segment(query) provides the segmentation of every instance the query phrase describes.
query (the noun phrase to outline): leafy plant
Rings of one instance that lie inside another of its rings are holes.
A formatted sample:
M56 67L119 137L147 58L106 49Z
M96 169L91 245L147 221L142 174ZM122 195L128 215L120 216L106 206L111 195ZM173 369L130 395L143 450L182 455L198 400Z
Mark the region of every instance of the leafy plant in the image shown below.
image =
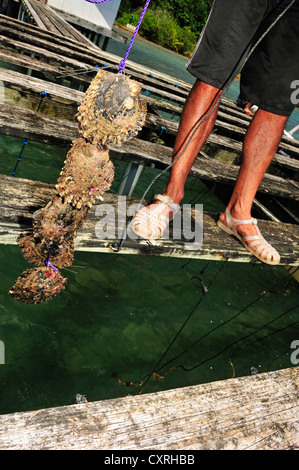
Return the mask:
M206 21L212 4L212 0L151 0L150 5L144 17L140 27L139 32L142 36L165 47L173 50L181 54L190 55L194 50L197 40ZM136 26L146 0L122 0L121 3L117 23L121 25L131 24Z

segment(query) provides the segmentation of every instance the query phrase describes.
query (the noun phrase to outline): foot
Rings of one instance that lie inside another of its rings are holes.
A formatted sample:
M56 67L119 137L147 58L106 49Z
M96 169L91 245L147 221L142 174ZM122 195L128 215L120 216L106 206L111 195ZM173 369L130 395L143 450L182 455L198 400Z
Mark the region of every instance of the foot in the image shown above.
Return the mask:
M239 224L235 226L235 227L237 231L241 236L241 237L250 236L254 236L258 235L258 233L255 225L251 224ZM233 218L239 220L243 220L250 219L250 217L245 217L241 215L243 214L237 214L232 211L231 214ZM219 219L223 224L227 226L227 222L225 210L224 212L220 214ZM256 248L260 245L256 245L253 249L258 249Z
M280 260L280 255L263 237L257 225L256 219L242 217L238 213L238 219L237 214L232 211L232 215L227 208L226 211L221 214L217 223L220 228L231 235L235 235L241 242L245 248L257 257L262 262L273 265L279 264Z
M162 237L170 221L180 208L179 204L174 203L170 197L166 195L155 195L156 202L145 207L138 211L134 219L131 224L131 230L137 235L143 238L151 240L158 239Z

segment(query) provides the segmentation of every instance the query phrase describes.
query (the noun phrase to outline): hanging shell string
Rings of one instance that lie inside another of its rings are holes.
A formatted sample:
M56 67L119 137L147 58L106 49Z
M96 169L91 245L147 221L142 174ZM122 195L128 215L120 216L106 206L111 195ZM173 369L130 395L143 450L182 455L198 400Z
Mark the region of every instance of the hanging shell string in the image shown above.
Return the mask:
M49 260L53 246L53 244L52 242L47 258L45 262L46 266L51 268L55 270L56 272L60 272L59 271Z
M147 9L150 2L150 0L147 0L136 27L131 39L131 40L126 53L124 57L119 64L119 68L118 73L122 72L124 70L126 61L127 59L134 42L135 38L137 34L142 21ZM111 0L85 0L91 3L98 4L106 2Z

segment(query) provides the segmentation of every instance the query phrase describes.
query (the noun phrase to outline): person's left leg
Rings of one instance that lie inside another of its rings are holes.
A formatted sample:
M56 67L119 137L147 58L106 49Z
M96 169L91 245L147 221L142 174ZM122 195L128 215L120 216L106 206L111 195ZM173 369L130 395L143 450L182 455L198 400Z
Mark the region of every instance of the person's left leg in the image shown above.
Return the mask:
M252 120L245 137L243 147L243 158L236 183L231 197L227 207L232 217L238 220L247 220L251 219L251 210L254 198L263 177L276 152L281 139L286 122L288 118L285 116L278 115L259 109ZM251 236L257 236L257 228L252 224L240 224L235 226L237 231L242 237ZM224 211L220 216L220 221L227 226L226 214ZM261 245L261 243L255 243L251 248L256 251ZM267 255L265 249L263 254Z

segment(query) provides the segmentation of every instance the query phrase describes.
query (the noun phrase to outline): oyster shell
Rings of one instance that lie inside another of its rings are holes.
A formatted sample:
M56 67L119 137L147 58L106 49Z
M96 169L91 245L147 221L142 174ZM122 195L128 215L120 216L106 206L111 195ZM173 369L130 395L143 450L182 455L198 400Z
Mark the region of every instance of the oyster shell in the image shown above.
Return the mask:
M84 97L78 111L79 131L86 139L94 144L106 144L113 143L120 145L135 136L142 128L144 124L146 115L146 103L140 99L141 85L124 74L114 74L106 71L100 70L93 80Z

